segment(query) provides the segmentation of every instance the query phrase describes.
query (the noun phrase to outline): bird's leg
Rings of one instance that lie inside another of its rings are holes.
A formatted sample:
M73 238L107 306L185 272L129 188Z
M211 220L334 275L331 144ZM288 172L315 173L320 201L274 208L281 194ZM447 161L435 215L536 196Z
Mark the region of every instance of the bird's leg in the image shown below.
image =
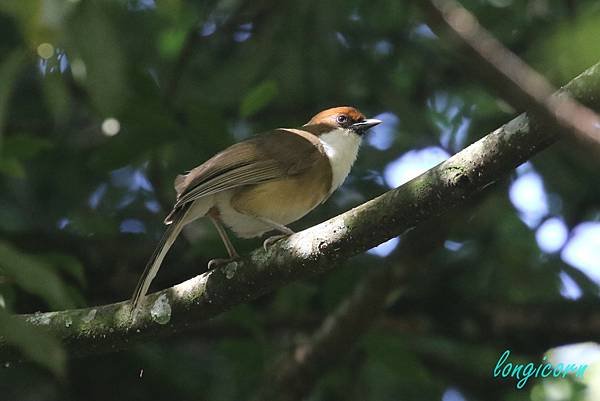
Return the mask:
M209 212L208 216L215 227L229 255L229 259L218 258L220 259L213 259L208 262L208 269L211 270L219 266L230 262L234 260L239 258L239 254L238 254L229 238L225 229L218 218Z
M264 223L273 229L278 231L283 234L272 236L266 239L263 243L263 247L266 251L269 246L270 246L279 240L288 236L295 233L294 231L284 225L278 223L266 218L262 217L254 216L255 218Z

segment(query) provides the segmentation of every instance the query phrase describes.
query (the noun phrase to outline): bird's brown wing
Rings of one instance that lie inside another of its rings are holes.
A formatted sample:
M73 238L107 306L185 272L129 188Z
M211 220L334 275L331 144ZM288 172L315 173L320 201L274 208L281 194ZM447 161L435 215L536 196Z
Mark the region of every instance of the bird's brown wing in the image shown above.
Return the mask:
M320 157L324 157L323 149L317 137L307 131L290 129L278 129L231 146L184 175L178 176L175 181L175 188L177 192L177 200L174 206L175 210L197 199L223 191L246 185L256 184L298 174L313 166ZM164 221L169 222L169 217Z

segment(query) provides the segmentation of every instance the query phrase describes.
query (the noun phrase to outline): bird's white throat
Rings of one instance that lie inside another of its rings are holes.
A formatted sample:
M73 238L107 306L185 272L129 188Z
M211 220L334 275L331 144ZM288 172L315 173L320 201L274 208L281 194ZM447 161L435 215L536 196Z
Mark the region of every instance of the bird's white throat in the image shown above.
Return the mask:
M319 138L329 159L332 169L332 183L330 193L336 190L344 181L348 175L352 166L356 159L362 138L350 130L342 128L320 135Z

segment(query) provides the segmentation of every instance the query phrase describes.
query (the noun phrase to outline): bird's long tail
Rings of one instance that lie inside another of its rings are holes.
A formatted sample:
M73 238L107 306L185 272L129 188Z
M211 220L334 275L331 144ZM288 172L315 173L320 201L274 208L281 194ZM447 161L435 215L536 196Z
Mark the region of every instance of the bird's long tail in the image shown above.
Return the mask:
M132 308L132 314L135 314L148 290L151 283L158 271L164 258L184 226L184 219L187 209L186 207L171 213L172 221L165 231L159 243L147 264L143 273L139 280L131 300Z

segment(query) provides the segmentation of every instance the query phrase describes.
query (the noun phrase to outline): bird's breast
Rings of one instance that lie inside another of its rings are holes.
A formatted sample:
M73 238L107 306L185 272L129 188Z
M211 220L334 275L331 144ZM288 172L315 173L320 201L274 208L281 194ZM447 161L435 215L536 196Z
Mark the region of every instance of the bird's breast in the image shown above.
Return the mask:
M327 160L324 156L314 167L300 174L259 184L239 188L233 191L230 198L219 206L221 218L238 236L245 237L258 236L271 229L269 227L252 219L252 216L262 217L283 225L287 225L301 218L325 200L329 195L332 173Z
M296 176L247 187L239 190L232 198L231 202L233 207L241 212L270 219L280 224L288 224L301 218L324 200L328 194L331 179L326 174L312 175L307 172Z

